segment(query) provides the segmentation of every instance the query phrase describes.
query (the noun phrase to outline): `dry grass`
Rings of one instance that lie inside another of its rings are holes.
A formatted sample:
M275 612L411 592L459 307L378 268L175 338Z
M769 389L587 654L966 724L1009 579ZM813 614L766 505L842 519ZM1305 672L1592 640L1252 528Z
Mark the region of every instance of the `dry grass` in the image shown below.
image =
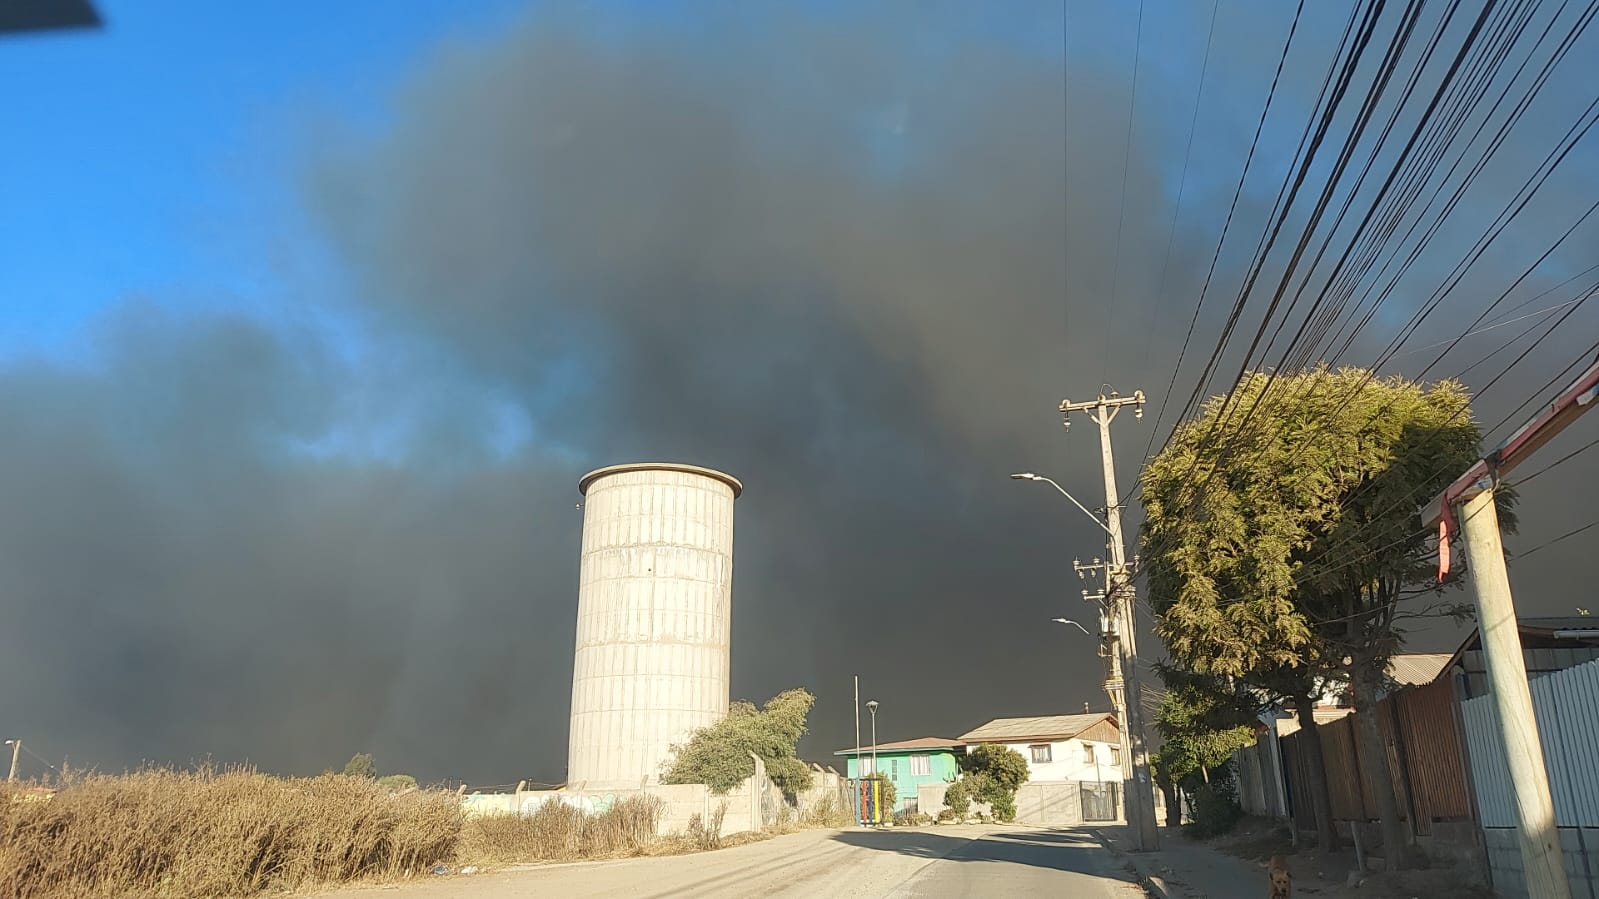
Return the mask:
M852 825L854 821L851 809L845 806L836 795L829 794L808 808L800 820L801 826L815 828L842 828Z
M659 835L663 804L657 797L628 796L603 813L591 814L553 800L530 816L465 816L458 796L445 791L415 790L396 794L370 779L332 775L310 778L280 778L245 769L187 771L159 768L122 775L81 775L67 779L54 794L42 799L36 784L0 784L0 899L210 899L308 890L352 881L400 879L423 873L440 863L494 865L689 853L759 841L796 825L725 837L720 833L725 804L704 821L694 820L685 834ZM808 814L800 826L829 826L848 813L835 803Z
M552 798L530 816L496 815L473 818L466 822L458 854L462 861L483 864L604 858L644 854L655 840L664 805L659 798L641 795L624 798L605 812L591 815Z
M299 779L276 778L247 769L186 771L153 769L120 776L91 775L72 781L47 801L25 801L20 788L0 786L0 899L44 897L210 897L239 896L369 878L408 876L454 855L464 821L458 799L447 793L417 791L395 796L369 780L334 775Z

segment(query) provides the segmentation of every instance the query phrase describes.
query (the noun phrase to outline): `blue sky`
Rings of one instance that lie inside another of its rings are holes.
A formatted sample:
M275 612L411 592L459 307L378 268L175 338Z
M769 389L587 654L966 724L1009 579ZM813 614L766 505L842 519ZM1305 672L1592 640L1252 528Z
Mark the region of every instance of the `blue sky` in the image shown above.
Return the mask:
M14 86L0 115L0 191L13 237L0 245L0 355L43 353L71 358L83 351L85 326L104 308L133 295L147 295L163 305L238 308L264 313L323 278L294 197L296 145L310 121L326 116L346 127L380 126L392 88L433 44L453 34L482 35L503 26L520 4L495 0L463 4L356 2L332 4L203 4L101 0L106 30L13 38L0 45L0 79Z

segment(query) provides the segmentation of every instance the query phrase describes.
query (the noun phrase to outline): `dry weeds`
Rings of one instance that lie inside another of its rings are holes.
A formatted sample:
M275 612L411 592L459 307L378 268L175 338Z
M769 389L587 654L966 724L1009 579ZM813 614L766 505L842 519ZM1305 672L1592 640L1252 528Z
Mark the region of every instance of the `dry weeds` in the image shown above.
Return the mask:
M47 801L28 800L20 786L0 786L0 899L47 897L209 897L240 896L362 879L408 876L454 855L464 820L458 799L447 793L417 791L395 796L369 780L333 774L315 778L277 778L242 768L224 771L152 769L120 776L88 775L68 782Z
M644 854L655 840L663 808L662 800L649 796L635 796L622 799L605 812L591 815L552 798L529 816L499 815L476 817L466 822L458 855L462 861L481 864L609 858Z

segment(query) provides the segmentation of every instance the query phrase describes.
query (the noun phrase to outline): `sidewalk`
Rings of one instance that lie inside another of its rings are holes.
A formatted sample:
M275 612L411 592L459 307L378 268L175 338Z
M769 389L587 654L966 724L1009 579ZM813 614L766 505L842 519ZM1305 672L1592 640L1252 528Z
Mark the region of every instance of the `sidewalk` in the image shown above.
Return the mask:
M1159 899L1229 899L1240 896L1267 895L1267 877L1264 866L1241 859L1190 841L1164 827L1160 828L1160 850L1153 852L1135 852L1136 836L1126 824L1094 828L1095 833L1106 847L1134 868L1149 891Z

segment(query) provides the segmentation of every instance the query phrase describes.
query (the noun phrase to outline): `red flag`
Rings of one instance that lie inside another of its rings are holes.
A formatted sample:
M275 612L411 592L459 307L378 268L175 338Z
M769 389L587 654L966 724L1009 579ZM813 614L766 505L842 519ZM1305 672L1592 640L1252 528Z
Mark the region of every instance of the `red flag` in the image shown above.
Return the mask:
M1439 583L1443 582L1449 570L1450 562L1450 547L1449 520L1451 511L1447 499L1443 505L1439 526L1438 549L1439 564L1438 579Z

